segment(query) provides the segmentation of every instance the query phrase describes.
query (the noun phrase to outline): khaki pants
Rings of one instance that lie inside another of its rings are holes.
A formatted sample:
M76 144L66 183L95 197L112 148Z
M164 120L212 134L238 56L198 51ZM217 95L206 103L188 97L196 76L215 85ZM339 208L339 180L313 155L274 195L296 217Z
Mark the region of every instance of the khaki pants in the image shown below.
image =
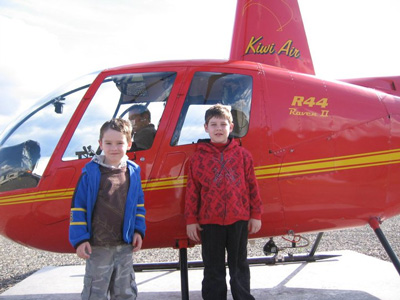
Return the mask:
M86 263L86 268L84 280L84 287L81 295L83 300L107 300L105 299L117 300L124 299L135 300L137 296L137 288L135 280L135 276L133 268L132 245L125 245L110 247L92 247L92 253Z

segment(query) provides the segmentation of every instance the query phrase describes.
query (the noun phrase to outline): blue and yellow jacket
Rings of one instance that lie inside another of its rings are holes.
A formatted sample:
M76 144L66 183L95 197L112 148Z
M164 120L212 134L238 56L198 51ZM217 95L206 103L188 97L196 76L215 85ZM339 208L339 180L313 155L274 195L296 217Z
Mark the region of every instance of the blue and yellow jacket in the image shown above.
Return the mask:
M92 226L91 222L99 188L99 184L101 175L99 165L91 160L82 170L82 174L76 187L72 201L69 232L69 241L75 249L81 244L91 238L92 230ZM132 161L127 161L127 166L130 176L130 181L125 208L123 228L123 238L126 243L132 244L134 232L138 232L144 238L146 228L145 221L144 193L141 186L140 167Z

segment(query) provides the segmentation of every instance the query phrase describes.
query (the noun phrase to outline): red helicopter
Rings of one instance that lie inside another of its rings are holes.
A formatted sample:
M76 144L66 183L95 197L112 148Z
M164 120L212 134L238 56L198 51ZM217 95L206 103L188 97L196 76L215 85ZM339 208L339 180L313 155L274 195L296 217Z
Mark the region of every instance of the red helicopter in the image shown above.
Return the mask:
M172 61L137 64L113 68L87 75L59 89L43 99L27 114L19 118L0 136L0 233L19 244L49 251L68 253L74 251L68 241L69 214L72 196L83 166L98 152L98 129L104 121L114 117L128 118L133 109L141 107L157 132L149 145L136 148L127 155L141 167L143 189L145 194L147 230L143 248L175 247L180 249L182 278L183 283L187 266L186 249L194 245L187 237L183 212L188 158L195 152L197 140L206 137L203 127L205 109L217 103L227 105L232 111L235 127L231 136L252 153L264 207L261 230L253 238L293 235L309 232L320 232L370 224L385 248L400 274L400 263L380 228L380 223L400 213L400 77L370 78L334 82L316 77L297 0L238 0L230 57L227 61L218 60ZM322 234L320 233L310 255L312 260Z

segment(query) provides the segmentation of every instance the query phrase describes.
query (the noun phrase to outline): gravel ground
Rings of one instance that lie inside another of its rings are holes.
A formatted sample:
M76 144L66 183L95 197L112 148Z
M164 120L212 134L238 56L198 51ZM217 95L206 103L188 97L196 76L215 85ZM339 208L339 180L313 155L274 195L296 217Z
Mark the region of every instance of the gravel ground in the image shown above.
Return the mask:
M80 259L74 254L61 254L48 252L32 249L22 246L0 236L0 294L28 276L46 266L62 266L84 264L84 261ZM386 253L372 229L368 226L363 227L336 231L326 232L319 246L318 251L352 250L364 254L376 257L383 260L390 261ZM178 251L173 249L152 249L148 250L141 250L135 257L135 261L139 263L152 262L163 262L178 261ZM400 215L384 222L381 227L394 250L399 257L400 255L400 236L398 233L400 222ZM268 239L258 239L249 241L249 257L264 256L262 249ZM316 236L315 234L305 234L304 236L311 241L309 247L287 250L291 253L307 253L311 248ZM200 246L188 249L188 260L200 260ZM278 247L284 247L289 244L279 237L273 239Z

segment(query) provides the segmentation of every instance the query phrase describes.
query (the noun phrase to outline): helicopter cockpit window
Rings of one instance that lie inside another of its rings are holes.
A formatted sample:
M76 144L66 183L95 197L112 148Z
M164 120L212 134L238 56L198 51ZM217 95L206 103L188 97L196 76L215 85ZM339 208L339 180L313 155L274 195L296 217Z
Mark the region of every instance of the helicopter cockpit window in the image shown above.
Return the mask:
M104 122L113 118L121 117L131 121L133 129L133 145L131 151L138 151L150 149L157 132L158 125L162 115L176 76L176 72L154 72L150 73L140 73L124 74L107 77L103 82L97 91L76 129L64 154L63 160L74 160L89 157L102 152L98 147L99 130Z
M171 143L172 146L196 143L199 139L210 138L204 129L204 119L205 111L211 106L219 103L227 106L231 111L233 118L234 127L231 137L242 137L247 134L249 123L251 99L252 95L252 77L247 75L223 73L201 72L196 72L193 78L178 121Z
M36 187L53 153L56 146L79 102L83 97L92 81L99 73L94 73L82 77L62 87L41 100L35 106L28 110L27 114L21 117L3 133L0 139L0 192L26 188Z

